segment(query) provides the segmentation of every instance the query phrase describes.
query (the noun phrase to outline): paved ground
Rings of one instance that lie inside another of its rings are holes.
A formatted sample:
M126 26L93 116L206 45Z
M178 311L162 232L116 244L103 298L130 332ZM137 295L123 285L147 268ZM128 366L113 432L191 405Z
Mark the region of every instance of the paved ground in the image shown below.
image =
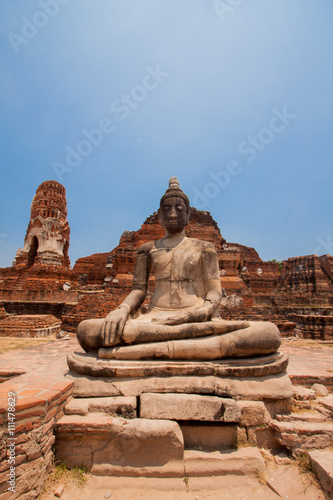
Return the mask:
M0 388L0 400L3 389L7 392L9 383L21 397L38 395L38 388L45 389L61 381L68 369L66 360L68 352L81 349L75 338L68 340L57 340L44 344L40 344L36 346L0 354L0 377L11 373L26 372L13 378ZM323 383L333 390L333 344L323 344L308 340L301 340L290 342L284 339L280 350L289 355L289 363L288 372L293 381L297 383L304 383L316 381Z
M311 340L299 340L289 342L284 338L280 350L289 355L289 362L288 371L293 383L310 386L316 382L326 385L329 390L333 393L333 343L321 343Z
M248 476L190 477L186 488L183 478L168 479L160 478L138 478L90 477L84 487L78 487L73 484L61 483L66 486L60 500L102 500L106 498L113 500L277 500L281 498L291 500L325 500L325 496L311 476L306 476L300 473L295 465L277 466L272 463L267 465L267 472L260 480ZM54 500L55 485L48 485L45 494L41 496L41 500Z

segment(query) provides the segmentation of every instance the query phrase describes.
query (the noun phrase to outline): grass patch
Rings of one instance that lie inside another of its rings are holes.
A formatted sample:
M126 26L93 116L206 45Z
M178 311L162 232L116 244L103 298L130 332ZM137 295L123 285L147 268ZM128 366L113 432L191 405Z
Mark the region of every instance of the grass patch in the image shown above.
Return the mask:
M301 453L295 460L295 462L297 466L301 473L305 473L305 474L309 472L313 472L312 467L309 456L307 453Z
M312 466L308 453L302 453L297 457L293 460L295 465L306 480L307 484L312 486L316 486L317 488L321 489L321 486L316 474L315 473L312 467Z
M12 350L23 349L35 346L42 343L52 342L56 339L55 335L49 335L51 336L41 338L5 337L0 337L0 353L4 353Z
M66 464L62 463L60 464L54 464L48 476L42 491L38 498L40 500L44 499L44 496L48 495L52 492L61 484L65 486L69 485L73 485L81 488L84 487L88 477L86 468L82 467L74 467L68 470Z

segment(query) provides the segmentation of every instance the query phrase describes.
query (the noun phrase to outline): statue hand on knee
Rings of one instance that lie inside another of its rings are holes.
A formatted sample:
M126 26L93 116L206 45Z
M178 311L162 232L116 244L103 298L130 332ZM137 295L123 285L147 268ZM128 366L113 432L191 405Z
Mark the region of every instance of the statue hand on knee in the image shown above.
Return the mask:
M124 328L129 315L129 311L126 307L120 307L113 311L108 314L105 319L102 328L102 337L104 346L113 346L121 343L121 339Z

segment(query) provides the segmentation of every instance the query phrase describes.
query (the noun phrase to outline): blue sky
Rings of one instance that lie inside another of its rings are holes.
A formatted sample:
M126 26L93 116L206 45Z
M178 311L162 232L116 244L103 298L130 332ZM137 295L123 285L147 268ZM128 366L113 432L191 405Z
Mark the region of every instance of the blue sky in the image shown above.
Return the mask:
M156 210L171 176L177 176L192 205L210 212L228 241L255 247L262 258L280 260L299 255L333 253L332 192L333 4L330 0L72 0L2 0L0 6L1 52L1 133L2 169L0 193L0 267L10 266L18 247L22 247L33 197L39 184L50 179L61 181L67 190L68 218L71 228L70 256L72 264L80 257L113 249L124 230L138 230L146 218Z

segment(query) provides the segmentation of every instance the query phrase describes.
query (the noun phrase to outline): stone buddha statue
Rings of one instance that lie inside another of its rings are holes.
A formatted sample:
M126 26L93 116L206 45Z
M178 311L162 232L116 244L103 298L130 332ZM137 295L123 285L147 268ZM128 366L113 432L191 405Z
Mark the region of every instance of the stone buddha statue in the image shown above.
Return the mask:
M274 353L279 347L281 342L279 330L274 324L266 322L225 321L220 317L219 306L222 297L217 253L214 246L208 242L186 237L185 229L190 217L189 199L180 188L177 178L171 177L169 187L161 199L159 211L159 219L165 230L165 235L162 239L142 245L138 251L134 273L132 291L116 310L109 313L105 319L94 319L82 321L79 325L77 333L80 344L86 352L99 349L98 358L132 360L151 359L198 360L210 360L228 358L258 356ZM150 272L155 276L155 290L146 314L140 313L140 307L145 300Z

